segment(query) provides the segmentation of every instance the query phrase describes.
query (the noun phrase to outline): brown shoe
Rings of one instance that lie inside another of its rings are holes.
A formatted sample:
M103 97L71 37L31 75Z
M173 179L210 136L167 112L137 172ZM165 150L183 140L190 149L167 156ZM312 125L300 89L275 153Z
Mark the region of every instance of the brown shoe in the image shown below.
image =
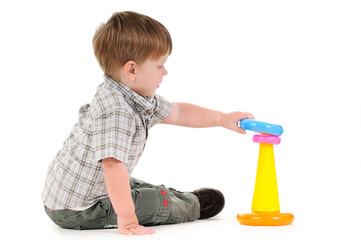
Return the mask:
M198 219L205 219L213 217L220 213L223 209L225 204L225 200L223 194L219 191L215 189L206 188L202 188L194 191L191 193L198 197L200 204L200 218Z

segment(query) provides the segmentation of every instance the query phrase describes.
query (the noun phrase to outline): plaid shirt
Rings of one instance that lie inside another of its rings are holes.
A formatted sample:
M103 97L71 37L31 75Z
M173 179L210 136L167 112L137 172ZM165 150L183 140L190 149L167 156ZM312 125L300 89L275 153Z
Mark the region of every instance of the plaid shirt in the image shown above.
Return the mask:
M108 197L102 168L101 159L112 157L125 163L129 176L139 160L145 146L149 128L165 119L171 111L171 104L159 95L148 97L142 97L124 85L105 76L105 81L98 88L92 103L82 106L79 111L79 120L72 130L69 136L56 156L49 166L45 185L42 196L45 205L52 209L65 209L92 205L100 199Z

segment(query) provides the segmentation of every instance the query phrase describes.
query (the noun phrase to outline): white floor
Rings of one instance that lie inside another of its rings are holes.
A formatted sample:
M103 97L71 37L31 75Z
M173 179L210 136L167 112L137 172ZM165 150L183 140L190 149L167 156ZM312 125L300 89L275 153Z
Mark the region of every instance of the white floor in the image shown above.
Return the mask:
M41 228L34 226L39 224L39 222L22 227L17 230L13 229L12 234L17 239L28 236L45 237L49 239L74 239L78 240L85 239L89 240L94 239L184 239L253 239L325 239L332 237L346 239L360 239L361 235L358 229L359 223L359 219L351 213L330 213L324 216L322 212L312 212L292 211L295 215L295 220L293 224L288 226L274 227L255 227L240 225L234 216L238 213L228 208L220 216L207 220L200 220L190 223L151 227L157 232L153 235L141 236L124 236L119 234L117 229L80 231L62 229L56 226L44 215L40 222ZM343 216L343 220L339 218Z

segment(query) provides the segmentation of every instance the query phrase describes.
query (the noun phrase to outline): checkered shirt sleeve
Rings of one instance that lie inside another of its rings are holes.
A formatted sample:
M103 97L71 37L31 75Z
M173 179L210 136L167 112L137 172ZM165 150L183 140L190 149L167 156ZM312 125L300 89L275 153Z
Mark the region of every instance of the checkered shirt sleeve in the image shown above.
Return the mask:
M153 121L151 122L150 127L152 127L157 124L161 122L168 117L172 109L172 104L161 96L156 94L155 97L156 101L156 105L154 113Z
M130 152L131 148L132 140L136 127L134 125L135 121L133 120L134 116L121 109L117 109L102 115L93 121L91 135L91 148L93 149L95 156L94 160L99 161L106 158L112 157L118 160L123 162L128 165L128 156Z

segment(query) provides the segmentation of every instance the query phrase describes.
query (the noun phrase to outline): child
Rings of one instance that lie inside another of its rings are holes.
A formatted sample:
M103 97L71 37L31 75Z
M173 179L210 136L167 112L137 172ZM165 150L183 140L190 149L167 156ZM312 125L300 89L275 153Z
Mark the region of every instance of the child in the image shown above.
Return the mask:
M168 56L172 50L172 41L167 29L160 23L149 17L133 12L120 12L114 14L108 21L97 29L93 39L94 53L105 75L105 80L98 88L92 103L80 107L79 120L49 167L45 186L42 195L47 215L60 227L72 229L94 229L118 227L120 233L130 235L153 234L154 230L143 226L187 222L212 217L218 214L224 207L224 198L220 191L213 189L202 189L192 192L180 192L171 188L166 188L162 185L155 186L130 176L142 153L148 136L149 129L159 123L193 127L208 127L221 126L245 135L245 131L237 126L238 121L245 118L254 118L250 113L234 112L226 114L185 103L171 103L155 93L167 71L164 66Z

